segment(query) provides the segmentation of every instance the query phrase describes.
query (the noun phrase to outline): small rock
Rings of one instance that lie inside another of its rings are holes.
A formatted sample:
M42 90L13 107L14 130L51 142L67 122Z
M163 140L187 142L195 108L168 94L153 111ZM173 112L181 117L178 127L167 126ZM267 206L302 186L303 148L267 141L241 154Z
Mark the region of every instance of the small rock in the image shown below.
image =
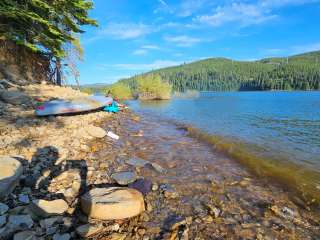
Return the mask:
M163 168L163 167L156 163L151 163L152 167L158 172L162 174L164 174L168 171L167 170Z
M145 196L150 192L151 192L152 184L152 182L151 181L147 179L143 179L141 178L130 184L129 185L130 188L133 188L139 191Z
M159 188L158 183L157 185L156 183L152 185L152 191L157 191Z
M178 216L171 216L167 218L165 222L165 226L164 226L166 230L171 231L178 229L180 226L185 225L186 225L186 219L184 217Z
M13 238L13 240L37 240L38 238L36 237L36 233L32 231L21 231L23 232L16 233Z
M134 182L137 178L136 174L133 172L116 172L118 173L113 173L111 176L112 179L116 181L119 185L127 185Z
M82 225L76 228L76 233L82 237L89 237L98 233L100 232L105 228L101 225L85 224L86 225Z
M40 226L45 229L52 227L56 222L60 222L62 218L59 216L57 217L53 217L44 219L40 221Z
M28 195L21 194L20 193L18 198L21 203L28 204L30 203L30 199L29 199Z
M147 231L143 228L139 228L137 231L140 236L143 236L146 232Z
M148 164L149 164L151 163L147 161L140 158L132 158L126 161L129 165L131 165L135 167L143 167L147 165Z
M0 203L0 215L1 215L5 214L8 210L9 208L6 204Z
M68 204L62 199L54 200L50 201L39 199L33 201L31 207L37 215L44 217L46 217L56 215L60 215L64 213L68 210Z
M71 237L69 233L61 234L55 233L57 234L54 234L52 239L55 240L69 240Z
M139 214L145 210L143 195L138 191L134 189L128 188L111 187L109 188L97 188L90 191L81 197L81 207L84 213L86 213L89 217L104 220L113 220L129 218L135 216Z
M208 204L205 206L207 206L210 213L210 214L214 216L214 218L218 218L221 212L222 211L218 208L214 206Z
M22 177L23 169L22 164L17 160L11 157L5 156L4 157L0 157L0 167L1 171L0 172L0 199L6 196L13 191L13 190L19 182L21 175Z
M30 215L10 215L8 220L8 224L10 229L19 230L25 230L30 229L33 225L33 221Z
M106 136L107 134L107 132L103 129L102 128L91 125L87 126L85 130L86 130L87 133L93 137L100 138L102 138Z
M167 184L162 184L160 187L160 189L164 194L166 198L177 198L178 196L178 194L175 189L171 186Z
M6 215L2 215L1 217L0 215L0 227L1 227L6 224L6 220L7 216Z
M209 215L207 217L206 215L203 219L202 217L202 220L207 223L212 223L213 221L213 217Z
M110 235L108 239L111 240L124 240L125 239L127 235L126 234L114 233Z

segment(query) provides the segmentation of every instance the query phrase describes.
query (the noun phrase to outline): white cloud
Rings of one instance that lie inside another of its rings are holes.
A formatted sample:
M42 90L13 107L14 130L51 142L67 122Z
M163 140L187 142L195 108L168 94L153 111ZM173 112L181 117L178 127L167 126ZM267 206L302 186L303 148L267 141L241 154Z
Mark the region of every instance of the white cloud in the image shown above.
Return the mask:
M168 4L163 0L158 0L159 3L164 6L168 6Z
M146 35L152 32L152 30L150 26L140 23L110 23L107 27L98 33L98 36L104 37L106 36L110 36L111 38L123 40L133 39L141 37Z
M312 3L320 2L320 0L258 0L256 1L251 1L250 3L247 1L231 1L229 4L228 1L223 5L214 8L211 13L207 14L199 15L193 18L194 22L199 23L210 25L216 27L218 27L228 23L235 23L242 27L252 25L260 24L271 20L276 18L278 16L274 12L276 9L289 6L295 6Z
M260 5L241 3L231 3L233 4L221 7L220 6L216 8L213 14L209 15L204 15L194 18L194 21L206 24L217 27L223 25L227 23L236 22L242 26L245 26L257 24L273 19L277 16L272 14L271 14L266 10L260 7Z
M160 47L156 45L145 45L140 48L145 49L156 50L160 50Z
M160 50L160 47L156 45L144 45L142 46L138 49L133 52L133 55L146 55L149 51L156 50Z
M168 36L164 37L164 40L168 42L170 42L176 44L178 46L183 47L187 47L192 46L198 43L202 42L202 40L198 38L191 37L184 35L180 35L182 36Z
M134 55L143 55L147 54L148 51L144 49L138 49L134 51L133 54Z
M188 17L192 15L196 12L204 7L208 7L210 2L211 1L205 0L184 0L177 10L176 9L176 14L181 17Z
M115 64L111 66L113 67L124 70L137 71L145 71L162 68L172 66L180 65L182 63L180 62L169 60L157 60L151 63L132 64L131 63L125 64Z
M293 5L300 5L312 3L320 2L319 0L261 0L260 2L261 6L267 7L270 8L276 8Z

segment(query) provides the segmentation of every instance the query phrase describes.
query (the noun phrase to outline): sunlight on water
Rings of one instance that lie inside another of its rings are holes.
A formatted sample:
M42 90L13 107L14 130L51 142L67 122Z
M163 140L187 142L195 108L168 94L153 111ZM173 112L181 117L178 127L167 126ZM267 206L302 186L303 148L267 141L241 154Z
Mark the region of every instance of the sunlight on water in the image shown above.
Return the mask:
M297 190L305 195L320 200L320 92L247 92L219 93L205 92L196 98L175 98L170 101L148 102L130 102L131 107L137 111L156 115L160 118L173 120L192 126L189 130L191 135L209 143L217 150L225 153L251 168L259 175L273 177L278 179L290 186L294 186Z

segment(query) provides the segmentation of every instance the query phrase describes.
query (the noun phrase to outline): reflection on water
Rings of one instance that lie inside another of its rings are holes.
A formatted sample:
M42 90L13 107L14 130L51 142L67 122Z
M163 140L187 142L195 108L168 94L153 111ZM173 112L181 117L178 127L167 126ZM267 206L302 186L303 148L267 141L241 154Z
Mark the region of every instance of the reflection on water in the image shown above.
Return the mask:
M142 101L140 102L140 106L143 108L147 108L160 109L164 109L170 105L171 101L169 100L153 101L149 100L151 101Z
M214 139L218 138L224 143L219 146L224 146L224 151L248 165L259 161L259 169L255 164L254 168L264 172L269 171L276 175L304 188L308 188L310 192L318 192L320 183L320 92L243 92L221 93L205 92L196 98L175 98L170 101L159 101L150 103L130 102L132 108L143 113L147 112L160 118L174 120L178 122L187 124L199 129L203 133L210 135ZM291 175L290 178L281 175ZM303 187L308 183L310 187ZM230 149L228 143L232 143ZM263 164L265 169L261 170Z

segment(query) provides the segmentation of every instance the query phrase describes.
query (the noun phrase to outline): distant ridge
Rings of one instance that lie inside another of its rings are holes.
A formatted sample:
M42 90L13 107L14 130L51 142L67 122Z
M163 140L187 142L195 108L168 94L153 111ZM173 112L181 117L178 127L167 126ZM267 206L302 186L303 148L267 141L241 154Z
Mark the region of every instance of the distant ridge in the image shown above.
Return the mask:
M320 50L286 57L265 58L260 60L252 61L238 61L221 57L215 58L210 58L176 66L164 68L148 72L140 75L153 74L160 74L163 80L172 84L174 91L183 92L187 90L210 91L231 91L288 90L320 90ZM136 85L136 76L126 79L119 80L128 85L135 91Z

